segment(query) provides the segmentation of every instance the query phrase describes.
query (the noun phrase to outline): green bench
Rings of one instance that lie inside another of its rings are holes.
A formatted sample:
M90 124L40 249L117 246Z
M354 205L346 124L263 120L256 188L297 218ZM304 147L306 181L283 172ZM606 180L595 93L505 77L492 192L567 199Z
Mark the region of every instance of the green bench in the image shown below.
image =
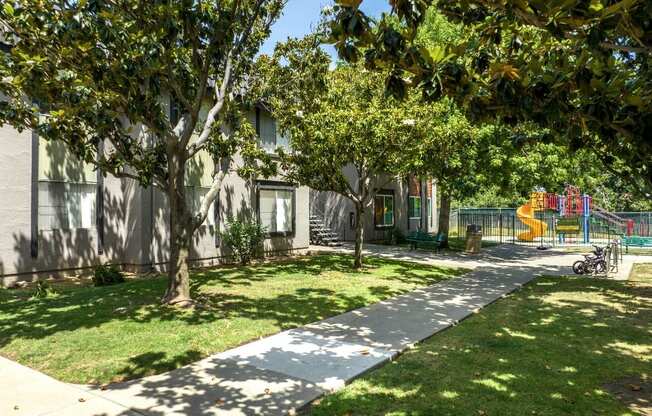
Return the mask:
M630 246L645 247L652 247L652 237L629 236L625 236L623 239L623 243L626 248L626 252Z
M431 247L435 249L435 251L439 251L446 240L446 235L442 233L435 235L420 231L416 231L409 234L406 239L410 244L410 249L416 249L420 247Z

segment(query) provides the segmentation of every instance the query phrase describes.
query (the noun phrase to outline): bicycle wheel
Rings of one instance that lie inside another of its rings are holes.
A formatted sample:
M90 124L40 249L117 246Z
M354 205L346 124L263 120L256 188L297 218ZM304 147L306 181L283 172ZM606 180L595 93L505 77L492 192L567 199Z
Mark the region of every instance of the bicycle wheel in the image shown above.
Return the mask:
M581 275L585 273L585 262L580 260L579 260L575 262L572 267L575 274Z
M599 274L607 273L606 272L606 270L607 266L605 261L604 260L600 260L595 263L595 272Z

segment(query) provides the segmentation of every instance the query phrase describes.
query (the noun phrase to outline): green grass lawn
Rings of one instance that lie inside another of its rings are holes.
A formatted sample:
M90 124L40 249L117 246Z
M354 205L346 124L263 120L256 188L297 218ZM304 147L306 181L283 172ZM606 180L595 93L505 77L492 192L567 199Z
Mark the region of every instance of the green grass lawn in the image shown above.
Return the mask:
M607 385L615 384L627 386L623 380L641 380L647 384L639 397L648 399L652 385L652 265L637 265L629 283L587 278L539 278L522 290L488 307L459 325L439 334L385 366L356 381L342 391L327 397L312 409L312 415L424 415L632 415L637 414L607 392Z
M135 279L121 285L106 287L73 287L69 285L55 286L58 294L44 299L30 299L30 290L0 290L0 354L64 381L76 383L101 383L124 380L164 372L263 336L319 320L458 275L465 271L376 258L366 258L366 267L361 273L351 270L352 258L348 256L325 255L248 267L228 267L194 272L192 278L192 295L204 306L186 311L160 306L159 301L167 282L162 278Z

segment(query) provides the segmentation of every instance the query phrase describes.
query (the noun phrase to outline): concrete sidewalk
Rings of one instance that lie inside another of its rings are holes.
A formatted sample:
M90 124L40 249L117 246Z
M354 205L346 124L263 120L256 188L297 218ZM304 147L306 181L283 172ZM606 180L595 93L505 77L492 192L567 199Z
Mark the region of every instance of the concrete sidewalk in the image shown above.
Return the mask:
M44 374L0 357L0 416L46 416L98 415L107 416L138 416L138 414L129 410L128 406L123 406L104 398L99 397L91 392L85 391L77 386L73 386L56 380Z
M496 247L479 256L454 255L445 257L432 254L378 246L368 246L368 254L413 261L475 269L465 276L447 281L328 319L271 336L213 356L168 373L114 385L105 390L87 388L88 401L75 403L79 390L61 383L55 386L71 397L65 402L78 407L67 413L29 413L30 415L55 414L106 416L146 415L150 416L197 415L281 415L291 413L326 393L343 387L347 382L388 361L407 348L458 322L483 307L542 274L553 275L568 274L570 266L578 255L554 252L543 252L521 247ZM97 403L97 410L79 405ZM100 406L109 403L115 407L105 409Z
M402 351L465 318L478 309L514 290L539 274L568 274L568 267L579 256L560 253L539 252L530 249L497 247L478 257L459 255L445 258L429 253L369 245L368 254L432 264L437 264L476 269L463 277L444 282L319 322L271 336L207 358L191 365L165 374L112 386L107 390L93 392L145 415L283 415L302 408L319 396L342 387L354 378L390 360Z

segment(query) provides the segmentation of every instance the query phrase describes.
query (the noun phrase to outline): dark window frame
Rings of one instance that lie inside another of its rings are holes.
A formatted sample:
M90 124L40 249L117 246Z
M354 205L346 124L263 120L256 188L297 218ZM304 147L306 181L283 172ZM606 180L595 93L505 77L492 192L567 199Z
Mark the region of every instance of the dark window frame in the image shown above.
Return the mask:
M422 202L420 196L410 195L408 195L408 219L410 220L414 220L421 219ZM417 216L413 216L414 212L412 212L412 208L415 208L416 204L413 206L410 205L411 202L410 202L412 198L417 199L419 199L420 203L419 204L419 215Z
M97 184L96 195L96 228L98 235L98 254L103 254L104 252L104 213L104 177L100 169L97 169L97 175L96 180ZM102 139L98 144L97 149L98 157L104 153L104 140Z
M372 213L373 211L374 225L374 229L390 229L396 227L396 199L394 190L388 189L382 189L374 195L374 203ZM376 198L380 196L386 197L391 195L393 203L392 208L393 206L392 213L392 225L379 224L377 223L376 212Z

